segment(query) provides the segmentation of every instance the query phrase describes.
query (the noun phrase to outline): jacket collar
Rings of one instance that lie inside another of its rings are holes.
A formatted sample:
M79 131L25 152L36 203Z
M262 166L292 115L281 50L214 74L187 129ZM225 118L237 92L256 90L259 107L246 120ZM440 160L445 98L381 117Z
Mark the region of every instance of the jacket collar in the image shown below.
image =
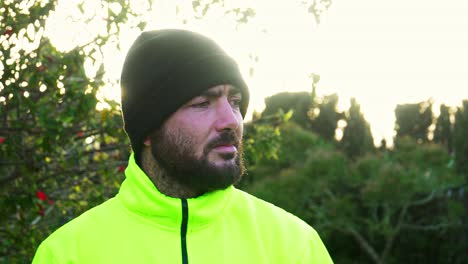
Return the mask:
M164 195L158 190L149 178L139 166L135 162L134 153L130 157L128 166L125 171L126 178L123 182L117 195L117 199L129 210L159 224L169 227L180 228L182 220L182 203L180 198L175 198ZM231 186L226 189L208 193L196 198L187 199L188 207L188 222L189 228L200 228L208 224L221 215L223 211L229 204L235 188Z

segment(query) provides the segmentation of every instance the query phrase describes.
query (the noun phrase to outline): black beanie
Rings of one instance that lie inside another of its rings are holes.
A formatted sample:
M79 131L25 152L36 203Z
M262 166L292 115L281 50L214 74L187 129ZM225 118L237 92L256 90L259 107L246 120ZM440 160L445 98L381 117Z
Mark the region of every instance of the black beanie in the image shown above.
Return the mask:
M230 84L239 89L242 94L242 101L240 107L243 118L245 116L249 100L249 93L248 88L244 81L234 60L227 55L215 42L202 35L190 31L175 29L167 29L143 32L132 45L125 59L121 76L121 103L125 130L129 137L137 162L139 162L144 140L153 131L160 128L166 119L181 106L211 87L224 84Z

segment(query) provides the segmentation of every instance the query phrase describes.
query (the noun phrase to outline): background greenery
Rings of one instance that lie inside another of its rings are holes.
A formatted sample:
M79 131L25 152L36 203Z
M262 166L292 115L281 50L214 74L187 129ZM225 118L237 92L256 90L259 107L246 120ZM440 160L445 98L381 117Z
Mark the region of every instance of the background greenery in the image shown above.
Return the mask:
M379 148L375 148L369 126L360 110L359 103L353 99L348 110L343 112L337 110L338 94L317 96L317 75L313 80L310 92L277 94L266 99L266 109L261 113L255 113L252 121L246 124L244 139L248 173L238 186L299 216L318 230L336 263L466 263L468 259L468 197L466 193L468 168L468 100L464 100L461 107L440 106L440 116L434 116L431 101L398 105L395 110L396 119L394 145L390 149L384 140ZM119 104L99 97L99 90L105 83L103 67L98 60L105 45L118 45L118 34L122 25L143 29L145 24L140 13L133 11L129 1L113 0L101 1L101 6L109 11L102 17L106 22L104 33L96 33L92 42L67 52L58 52L45 36L44 28L47 18L57 5L57 1L22 1L4 0L0 5L0 263L26 263L30 261L39 243L55 229L81 213L113 196L119 187L130 151L129 142L122 128ZM308 9L317 18L330 5L330 1L313 1ZM238 23L245 23L255 14L251 9L225 10L238 14ZM219 1L193 1L193 6L202 17L211 4L223 2ZM85 63L91 63L96 70L90 74L85 72ZM341 129L342 137L338 140L335 132ZM342 130L338 125L339 121L346 124ZM98 104L106 106L97 110Z

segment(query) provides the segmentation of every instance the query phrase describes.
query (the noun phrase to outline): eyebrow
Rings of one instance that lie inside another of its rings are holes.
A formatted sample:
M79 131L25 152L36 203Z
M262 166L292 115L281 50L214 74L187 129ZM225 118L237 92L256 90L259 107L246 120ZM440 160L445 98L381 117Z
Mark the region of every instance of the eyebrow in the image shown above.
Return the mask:
M224 95L224 90L222 89L217 89L213 90L209 89L211 90L207 90L202 93L201 96L203 96L211 98L218 98ZM237 88L233 87L229 89L228 96L232 96L234 95L241 94L240 90Z

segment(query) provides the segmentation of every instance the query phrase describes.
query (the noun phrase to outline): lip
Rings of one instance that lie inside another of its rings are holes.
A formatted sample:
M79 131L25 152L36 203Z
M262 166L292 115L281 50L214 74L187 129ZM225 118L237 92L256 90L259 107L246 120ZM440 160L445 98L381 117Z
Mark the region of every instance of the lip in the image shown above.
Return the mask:
M219 145L215 147L212 149L218 152L228 153L229 152L235 152L237 151L237 147L233 145Z

